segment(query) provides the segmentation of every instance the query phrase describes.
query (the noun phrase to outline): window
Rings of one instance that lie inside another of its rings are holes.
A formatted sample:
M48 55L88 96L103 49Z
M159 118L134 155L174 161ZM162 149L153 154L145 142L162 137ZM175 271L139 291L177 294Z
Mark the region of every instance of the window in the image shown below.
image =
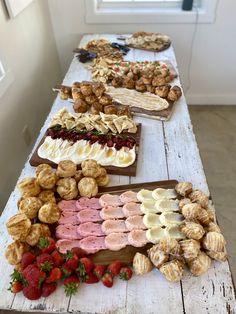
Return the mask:
M182 5L182 0L109 0L85 0L86 8L86 22L89 24L103 23L104 24L113 24L135 23L139 24L152 23L196 23L196 17L198 14L198 23L212 23L214 20L217 0L194 0L193 9L192 11L184 11L181 9Z

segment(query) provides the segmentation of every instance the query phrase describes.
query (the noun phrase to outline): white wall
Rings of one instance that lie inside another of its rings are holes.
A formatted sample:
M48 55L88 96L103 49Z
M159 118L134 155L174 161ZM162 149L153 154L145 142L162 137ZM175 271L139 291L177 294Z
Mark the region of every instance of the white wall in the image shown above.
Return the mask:
M187 93L187 99L189 104L236 104L236 92L235 88L236 74L234 67L236 59L236 42L235 38L236 20L235 16L236 8L236 0L219 0L214 24L200 24L197 26L196 37L194 42L191 66L189 70L189 63L191 51L191 43L193 36L195 25L191 24L94 24L85 24L85 6L83 0L49 0L49 4L54 31L62 70L65 73L71 61L73 48L77 46L83 33L127 33L139 30L154 31L159 31L167 34L171 36L176 53L177 59L182 80L185 90L191 82L191 86ZM188 71L190 71L190 80L189 82Z
M45 0L35 0L21 13L15 19L9 19L3 0L0 0L0 57L4 62L5 67L11 72L12 78L12 83L6 92L0 99L0 201L0 212L8 198L9 194L12 190L19 174L36 138L55 97L51 89L56 83L60 82L61 78L60 66L51 24L47 1ZM25 125L28 125L29 132L31 139L30 144L25 143L22 135L22 131ZM0 90L2 85L0 81Z

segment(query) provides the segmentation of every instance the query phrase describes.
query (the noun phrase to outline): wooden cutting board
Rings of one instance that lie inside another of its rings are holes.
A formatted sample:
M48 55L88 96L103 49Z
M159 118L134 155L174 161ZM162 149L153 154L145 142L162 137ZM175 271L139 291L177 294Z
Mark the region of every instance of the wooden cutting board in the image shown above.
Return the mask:
M109 174L121 175L132 176L136 176L137 166L138 153L140 141L141 133L141 124L138 124L137 128L137 132L135 134L131 133L121 133L124 135L128 135L133 137L136 141L136 157L135 162L131 165L127 167L121 167L109 166L105 166L106 169ZM39 147L43 144L46 134L45 134L34 152L31 157L29 161L30 165L35 167L39 165L40 164L44 163L48 164L54 168L56 168L57 164L47 159L42 159L44 158L39 157L38 152ZM80 165L78 165L78 169L81 169Z
M117 259L119 259L123 264L127 264L131 265L133 260L134 255L138 252L146 255L148 249L154 245L149 243L143 247L138 248L131 246L126 246L125 248L118 251L103 250L97 253L89 256L93 259L95 264L104 264L106 265ZM157 188L174 188L178 181L174 180L169 180L165 181L161 181L141 183L125 185L116 186L112 187L104 187L100 188L98 196L105 193L114 194L118 195L126 191L131 190L137 192L141 189L148 189L153 190Z

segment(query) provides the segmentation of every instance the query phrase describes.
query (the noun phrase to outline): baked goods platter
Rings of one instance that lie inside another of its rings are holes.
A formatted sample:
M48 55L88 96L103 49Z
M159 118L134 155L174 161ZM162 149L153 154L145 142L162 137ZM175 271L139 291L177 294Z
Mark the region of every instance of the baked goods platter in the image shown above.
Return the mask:
M174 180L108 187L109 178L105 169L93 160L85 160L82 164L82 170L78 171L73 161L65 160L59 163L55 172L48 164L41 164L36 168L35 176L24 179L17 184L21 196L18 202L18 213L8 219L6 224L7 230L13 241L6 249L5 257L14 268L11 278L10 290L15 293L22 293L28 300L35 300L53 294L59 284L63 284L66 297L76 294L80 285L102 282L105 287L111 288L114 283L114 278L118 276L123 280L130 280L134 276L141 276L156 269L170 282L180 281L187 266L193 276L199 276L208 271L214 260L225 261L227 257L225 246L226 242L215 220L214 211L207 195L193 187L190 182L178 182Z

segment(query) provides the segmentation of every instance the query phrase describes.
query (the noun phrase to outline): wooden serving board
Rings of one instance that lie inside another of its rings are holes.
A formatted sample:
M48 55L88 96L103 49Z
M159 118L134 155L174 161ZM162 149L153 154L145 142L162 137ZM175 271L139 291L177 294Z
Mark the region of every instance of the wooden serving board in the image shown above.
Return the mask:
M148 249L154 245L149 243L143 247L139 248L131 246L127 246L124 248L118 251L103 250L95 254L91 255L91 257L95 264L108 264L117 259L119 259L122 263L131 265L133 260L134 255L138 252L146 255ZM166 181L160 181L141 183L125 185L116 186L112 187L103 187L99 188L99 192L98 196L105 193L114 194L120 194L126 191L130 190L138 192L141 189L150 189L152 190L158 188L174 188L178 181L176 180L168 180Z
M175 102L174 102L167 100L169 104L169 107L163 110L146 110L141 108L135 107L129 107L132 114L143 117L157 120L161 120L165 121L169 120L173 111L173 109ZM65 87L70 88L70 86L60 85L56 85L53 89L53 91L58 92L59 92L62 87ZM116 101L113 102L118 105L124 105ZM73 103L74 102L73 99L69 98L68 100Z
M137 167L138 151L140 142L141 132L141 124L138 124L137 128L137 132L135 134L131 133L122 133L122 135L128 135L133 137L136 141L136 157L135 162L131 165L127 167L121 168L123 167L107 166L103 167L106 169L109 174L122 175L130 176L134 176L136 175ZM47 159L46 159L39 157L38 152L39 147L43 144L44 140L45 140L46 134L45 134L29 160L30 165L35 167L39 165L40 164L44 163L48 164L54 168L57 168L57 164ZM78 169L82 169L80 165L78 165Z

